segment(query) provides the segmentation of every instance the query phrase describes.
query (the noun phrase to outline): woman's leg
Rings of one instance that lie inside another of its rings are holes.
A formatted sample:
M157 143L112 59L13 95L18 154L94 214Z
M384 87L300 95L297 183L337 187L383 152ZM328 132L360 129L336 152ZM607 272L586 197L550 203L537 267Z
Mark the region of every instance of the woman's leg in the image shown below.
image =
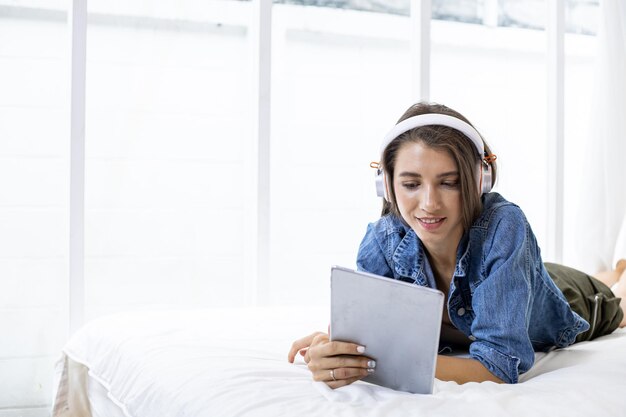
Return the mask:
M626 259L620 259L617 263L616 268L612 270L608 271L602 271L597 273L592 276L597 279L606 285L611 288L615 284L622 278L626 269Z
M616 296L621 298L620 306L625 314L626 312L626 268L622 267L622 273L616 283L611 289ZM626 327L626 313L624 317L620 323L619 327ZM621 260L618 263L619 266L621 261L623 265L626 264L626 260Z
M622 304L622 299L616 296L607 284L581 271L563 265L548 263L544 263L546 270L554 282L561 291L570 305L571 309L590 324L590 330L577 335L576 342L591 340L612 332L622 324L626 305ZM617 281L618 276L611 281Z
M594 277L609 287L610 287L615 296L621 298L620 306L623 312L625 313L623 318L619 325L619 328L626 327L626 259L622 259L618 261L615 269L611 271L603 271L594 275Z

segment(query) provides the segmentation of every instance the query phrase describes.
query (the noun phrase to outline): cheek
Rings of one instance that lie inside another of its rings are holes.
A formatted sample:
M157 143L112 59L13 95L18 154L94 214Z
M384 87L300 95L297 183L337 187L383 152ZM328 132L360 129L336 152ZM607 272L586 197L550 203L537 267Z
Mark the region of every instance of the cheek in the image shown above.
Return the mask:
M400 213L404 213L405 211L410 210L414 206L416 201L415 196L410 195L410 193L404 192L400 191L402 192L396 193L396 200Z
M461 201L460 194L457 193L456 195L452 196L451 197L448 204L448 207L459 216L463 215L462 214L462 206Z

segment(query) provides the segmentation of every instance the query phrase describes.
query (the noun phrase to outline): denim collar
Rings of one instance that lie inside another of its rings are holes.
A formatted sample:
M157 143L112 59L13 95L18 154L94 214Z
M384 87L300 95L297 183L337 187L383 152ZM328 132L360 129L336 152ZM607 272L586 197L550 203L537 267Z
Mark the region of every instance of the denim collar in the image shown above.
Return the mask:
M433 274L421 242L412 228L407 228L406 233L394 251L392 256L395 273L399 276L407 277L413 279L416 284L436 288ZM454 275L458 277L466 277L470 256L469 233L465 232L463 235L457 249L457 260L455 268Z
M428 285L422 274L424 253L421 247L421 243L413 230L409 228L392 255L393 263L396 274L413 279L418 285Z
M470 255L469 232L466 232L462 237L457 249L457 263L456 263L454 275L458 277L465 277L467 274L468 265L469 267Z

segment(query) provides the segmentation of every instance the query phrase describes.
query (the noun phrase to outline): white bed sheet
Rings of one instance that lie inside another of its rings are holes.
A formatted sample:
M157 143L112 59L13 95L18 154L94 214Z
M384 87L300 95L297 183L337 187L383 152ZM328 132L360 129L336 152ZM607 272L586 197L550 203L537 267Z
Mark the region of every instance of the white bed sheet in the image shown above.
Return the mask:
M105 394L127 417L188 416L433 416L479 415L483 417L496 416L626 416L626 331L620 330L597 340L538 355L535 367L523 376L520 384L471 383L462 385L450 382L436 381L434 395L417 395L398 392L361 382L332 391L325 384L313 382L305 364L300 360L290 365L285 359L292 341L314 330L325 330L328 322L328 308L323 307L290 307L125 313L95 320L76 333L63 350L65 354L88 367L90 379L100 382L99 397ZM95 388L90 386L90 396L94 396Z
M117 402L113 400L110 396L109 390L98 380L90 376L88 380L87 395L90 406L90 411L91 417L127 417L122 406Z

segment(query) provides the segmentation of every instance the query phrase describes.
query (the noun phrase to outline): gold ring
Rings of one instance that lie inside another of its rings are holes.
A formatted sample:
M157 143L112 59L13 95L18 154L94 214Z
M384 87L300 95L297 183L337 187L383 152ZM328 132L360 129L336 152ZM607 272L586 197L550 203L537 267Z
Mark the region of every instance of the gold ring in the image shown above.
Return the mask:
M330 375L333 381L337 381L336 377L335 379L334 371L336 370L332 369L330 371Z

